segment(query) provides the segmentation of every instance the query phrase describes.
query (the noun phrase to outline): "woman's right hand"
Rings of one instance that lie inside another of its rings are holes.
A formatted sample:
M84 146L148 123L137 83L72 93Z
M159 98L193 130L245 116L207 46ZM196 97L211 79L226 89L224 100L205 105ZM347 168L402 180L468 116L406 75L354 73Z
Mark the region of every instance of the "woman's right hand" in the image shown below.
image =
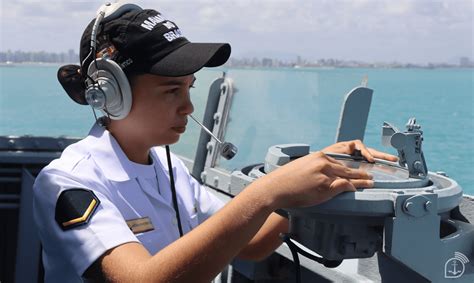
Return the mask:
M330 199L341 192L350 191L354 191L358 188L368 188L373 186L372 176L365 171L348 167L321 152L315 152L288 163L254 182L262 183L260 186L268 190L268 196L274 196L274 204L277 208L292 207L303 207L317 205Z

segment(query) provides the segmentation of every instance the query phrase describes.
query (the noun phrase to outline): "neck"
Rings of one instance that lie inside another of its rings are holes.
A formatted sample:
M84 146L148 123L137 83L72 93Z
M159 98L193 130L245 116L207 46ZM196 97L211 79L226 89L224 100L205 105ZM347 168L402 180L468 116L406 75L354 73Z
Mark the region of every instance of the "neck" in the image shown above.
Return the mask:
M136 163L148 165L150 162L149 155L151 146L144 143L143 139L133 138L139 136L128 133L128 134L119 127L114 123L110 123L107 127L108 130L116 140L127 157L131 161Z

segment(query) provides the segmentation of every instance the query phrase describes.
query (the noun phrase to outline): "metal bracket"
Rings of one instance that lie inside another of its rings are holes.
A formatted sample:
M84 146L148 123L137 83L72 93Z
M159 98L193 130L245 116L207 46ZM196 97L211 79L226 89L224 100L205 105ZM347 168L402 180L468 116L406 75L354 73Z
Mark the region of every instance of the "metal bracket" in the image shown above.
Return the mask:
M460 221L449 220L453 228L454 233L440 238L440 224L441 218L438 214L438 195L433 193L425 193L415 195L396 195L394 201L395 216L386 218L384 228L384 253L396 262L400 262L409 268L432 282L452 282L449 276L445 274L450 269L447 265L456 254L462 254L470 258L473 246L474 226ZM459 274L460 280L455 282L473 282L474 274L473 266L467 259L464 274ZM397 274L384 274L391 279Z
M213 114L214 124L211 130L215 136L221 140L223 140L230 110L233 93L233 83L231 79L225 76L220 88L220 93L219 102L217 107L217 111ZM219 154L219 150L221 145L217 143L213 138L207 143L208 154L206 160L205 167L215 167Z
M382 144L385 146L391 146L398 150L399 166L408 167L409 177L414 178L423 179L427 177L428 171L424 156L422 149L423 133L419 124L416 124L416 118L410 118L406 126L407 130L406 132L401 132L394 126L385 121L383 125L382 138Z

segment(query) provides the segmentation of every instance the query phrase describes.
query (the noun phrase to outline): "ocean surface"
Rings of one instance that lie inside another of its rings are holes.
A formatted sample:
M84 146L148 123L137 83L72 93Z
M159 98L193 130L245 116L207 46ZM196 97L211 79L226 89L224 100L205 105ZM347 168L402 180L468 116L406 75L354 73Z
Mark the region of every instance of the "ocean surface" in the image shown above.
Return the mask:
M232 161L220 160L218 165L228 170L263 162L268 147L275 144L294 143L309 143L313 152L334 142L342 102L345 94L360 84L364 78L368 77L368 87L375 89L364 141L368 146L395 154L395 150L381 146L381 129L384 121L390 122L402 130L410 117L416 117L424 133L423 149L429 171L443 171L458 182L467 194L474 194L474 69L298 69L234 69L218 68L203 70L196 74L197 81L191 93L195 109L195 117L202 119L209 85L225 71L234 82L235 89L229 124L225 138L238 146L239 152ZM94 120L93 113L89 107L77 105L66 95L55 78L58 66L46 65L19 65L11 67L0 66L0 135L70 136L81 137L86 136ZM175 152L193 159L200 129L190 121L188 128L178 144L171 146Z

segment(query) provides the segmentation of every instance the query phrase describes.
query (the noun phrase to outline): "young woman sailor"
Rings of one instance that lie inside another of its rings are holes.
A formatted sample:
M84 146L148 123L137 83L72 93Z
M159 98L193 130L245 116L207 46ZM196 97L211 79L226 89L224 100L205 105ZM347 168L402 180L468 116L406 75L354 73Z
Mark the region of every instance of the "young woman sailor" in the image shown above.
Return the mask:
M203 68L223 65L230 56L230 44L189 42L174 23L153 10L144 10L133 4L113 5L100 8L97 18L90 23L82 36L80 54L81 66L63 66L58 73L58 78L69 95L79 104L88 104L102 111L108 118L93 126L88 136L81 141L66 148L60 158L44 168L37 178L34 187L34 204L35 216L43 248L43 258L46 282L79 282L85 279L128 282L208 282L234 258L260 259L270 254L282 242L277 235L288 230L287 220L272 212L279 208L316 205L344 191L353 191L358 187L371 187L373 183L368 173L346 167L322 152L350 153L357 149L370 161L377 157L395 161L395 157L366 148L360 141L338 143L323 150L298 159L257 180L226 205L210 194L193 178L180 160L160 146L176 143L185 130L188 116L194 110L188 93L195 80L194 73Z

